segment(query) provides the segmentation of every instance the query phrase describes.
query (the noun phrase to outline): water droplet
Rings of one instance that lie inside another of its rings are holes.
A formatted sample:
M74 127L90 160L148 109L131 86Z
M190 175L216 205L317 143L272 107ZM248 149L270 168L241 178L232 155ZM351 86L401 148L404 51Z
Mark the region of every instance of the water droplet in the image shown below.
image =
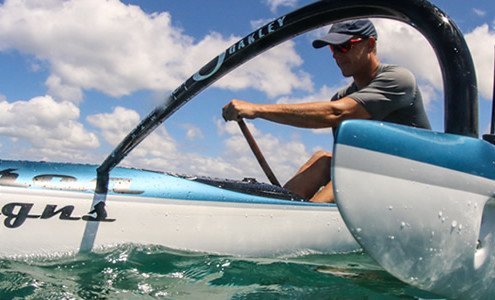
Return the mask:
M435 233L434 231L431 231L431 235L432 237L436 234Z
M393 209L393 206L389 206L388 209L391 210Z
M394 240L395 238L395 236L391 235L388 237L390 240Z
M356 232L358 232L358 233L362 231L362 229L360 228L356 228Z
M422 261L423 259L423 257L419 257L419 261Z
M440 219L443 215L443 212L441 211L439 211L438 216Z
M406 223L405 222L401 222L401 229L403 229L406 225Z
M456 226L458 225L457 221L454 220L451 224L452 228L458 227Z

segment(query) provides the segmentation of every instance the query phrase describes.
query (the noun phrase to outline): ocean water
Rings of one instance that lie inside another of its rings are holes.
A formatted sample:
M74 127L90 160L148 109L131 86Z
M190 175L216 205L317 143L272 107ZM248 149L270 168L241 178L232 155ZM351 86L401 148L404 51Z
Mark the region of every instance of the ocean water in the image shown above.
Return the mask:
M433 295L415 288L399 281L380 268L370 257L363 253L328 255L307 254L294 257L285 257L258 259L234 257L176 251L163 248L125 245L119 247L94 253L70 255L55 257L44 257L0 260L0 299L213 299L439 299Z

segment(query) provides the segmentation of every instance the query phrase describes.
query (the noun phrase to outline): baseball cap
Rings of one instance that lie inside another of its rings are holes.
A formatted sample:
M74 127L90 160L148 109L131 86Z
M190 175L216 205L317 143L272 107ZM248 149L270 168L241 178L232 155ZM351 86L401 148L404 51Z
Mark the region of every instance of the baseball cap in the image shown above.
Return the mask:
M330 44L337 45L342 44L346 42L355 36L368 37L374 36L373 37L377 38L377 33L375 28L373 24L367 19L360 19L354 20L345 21L333 24L330 29L327 35L319 39L314 40L312 44L314 48L320 48L326 46Z

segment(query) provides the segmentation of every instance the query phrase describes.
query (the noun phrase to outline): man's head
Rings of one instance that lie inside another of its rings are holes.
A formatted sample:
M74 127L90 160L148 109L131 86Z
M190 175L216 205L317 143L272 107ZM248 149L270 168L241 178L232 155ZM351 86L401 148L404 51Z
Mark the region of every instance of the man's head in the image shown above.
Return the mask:
M353 76L355 78L361 74L368 74L375 68L378 63L378 59L376 55L376 43L377 33L373 24L368 19L360 19L335 23L330 29L327 35L317 40L313 41L313 47L320 48L327 46L331 49L334 59L345 77Z
M313 48L321 48L325 46L334 45L340 45L344 44L354 38L365 38L374 37L375 41L377 38L377 34L376 30L374 26L369 20L364 19L355 20L345 21L338 23L333 24L330 29L327 35L319 39L313 40Z

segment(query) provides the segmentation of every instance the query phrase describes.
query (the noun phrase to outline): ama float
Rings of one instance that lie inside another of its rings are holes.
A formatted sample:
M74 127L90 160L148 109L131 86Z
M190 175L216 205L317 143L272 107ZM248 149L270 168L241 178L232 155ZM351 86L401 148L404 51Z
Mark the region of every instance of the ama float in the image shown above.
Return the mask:
M477 90L473 62L461 32L450 18L429 2L420 0L389 1L383 0L335 0L316 2L276 19L254 31L225 50L188 79L133 129L100 166L63 163L0 160L0 257L84 252L125 243L150 244L183 250L246 256L272 256L312 252L339 253L363 249L386 270L401 280L420 288L452 298L486 298L495 293L495 198L495 147L489 142L494 136L478 139ZM379 122L358 120L342 123L336 136L332 174L337 204L315 204L299 199L279 186L254 182L191 176L117 167L126 156L159 125L204 89L235 68L272 47L302 33L337 21L362 17L390 18L410 24L426 37L436 53L443 75L445 103L445 134ZM364 184L355 186L356 178Z

